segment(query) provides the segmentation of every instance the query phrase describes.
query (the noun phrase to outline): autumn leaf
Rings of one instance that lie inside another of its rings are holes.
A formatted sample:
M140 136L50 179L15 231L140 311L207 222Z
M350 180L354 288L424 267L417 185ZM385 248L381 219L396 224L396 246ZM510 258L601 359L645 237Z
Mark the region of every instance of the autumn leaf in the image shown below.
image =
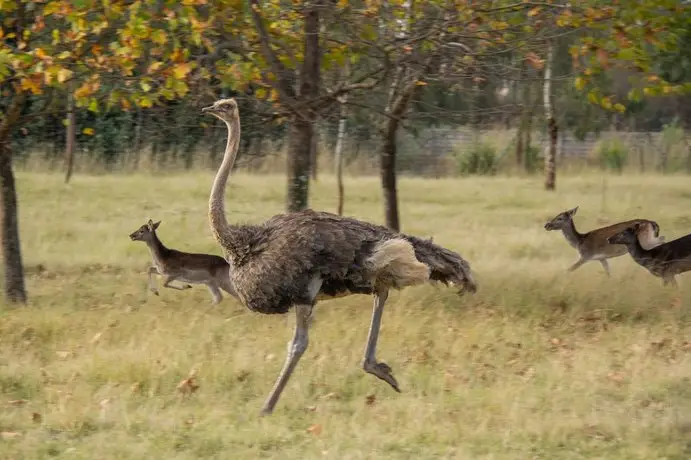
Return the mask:
M307 432L308 432L316 436L320 435L322 432L323 428L321 424L314 424L307 428Z
M178 64L173 67L173 75L178 79L183 79L191 72L192 68L191 64L189 63L180 63L182 64Z
M544 60L543 60L537 56L534 52L528 52L525 57L529 64L534 68L538 70L541 70L544 66Z

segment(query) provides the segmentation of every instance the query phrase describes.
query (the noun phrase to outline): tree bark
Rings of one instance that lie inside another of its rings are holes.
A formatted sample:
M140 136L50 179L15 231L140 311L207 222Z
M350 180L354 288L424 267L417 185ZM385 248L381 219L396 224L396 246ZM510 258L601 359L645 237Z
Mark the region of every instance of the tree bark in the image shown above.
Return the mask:
M301 118L295 117L289 131L288 164L288 175L287 208L288 212L296 212L308 208L311 142L313 125L310 121Z
M344 199L343 168L343 148L347 119L347 115L345 103L347 96L344 96L341 102L337 137L335 149L335 158L336 174L338 193L338 200L337 211L338 215L343 215Z
M73 90L73 83L69 84L67 98L67 119L66 142L66 149L65 153L66 165L65 183L69 182L73 173L74 163L74 152L76 144L76 117Z
M295 114L289 135L287 208L289 212L296 212L307 208L309 201L309 182L311 166L312 141L317 115L309 108L303 112ZM302 68L300 72L300 83L299 100L305 100L315 99L319 94L320 70L321 55L319 37L320 18L319 11L324 0L315 0L305 6L304 21L304 47Z
M400 123L403 119L411 99L417 96L422 86L417 84L420 74L409 79L406 84L397 89L399 85L392 85L392 90L386 112L389 116L383 131L383 145L380 159L381 175L381 181L384 199L386 226L396 231L400 231L400 222L397 195L396 160L397 147L396 142L396 136ZM404 71L398 73L397 78L403 78Z
M0 217L1 238L2 242L4 267L4 291L7 302L23 303L27 301L21 252L18 223L18 207L15 181L12 169L12 155L9 146L10 136L17 123L26 99L24 93L16 93L0 125L0 198L2 205Z
M549 136L549 142L545 158L544 173L545 171L545 181L544 186L546 190L556 190L556 161L558 137L558 129L554 107L552 89L552 80L553 56L554 54L553 45L550 41L547 46L547 56L545 61L544 84L543 98Z
M386 132L382 149L380 169L382 186L384 199L386 226L395 231L400 231L399 213L398 209L396 167L396 136L398 124L397 120L391 119L388 124L389 126Z
M313 127L311 140L310 149L311 179L316 182L318 178L317 176L318 172L318 144L319 132L318 127L315 122Z

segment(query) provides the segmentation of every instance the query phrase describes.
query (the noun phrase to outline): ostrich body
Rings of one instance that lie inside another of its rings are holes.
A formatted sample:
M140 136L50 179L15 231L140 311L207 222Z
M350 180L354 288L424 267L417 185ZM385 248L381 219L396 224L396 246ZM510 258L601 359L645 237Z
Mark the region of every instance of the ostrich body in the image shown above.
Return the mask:
M250 310L266 314L283 314L295 306L296 324L294 336L289 344L285 364L262 410L263 416L272 412L287 382L308 345L308 329L313 308L317 300L356 294L373 294L374 306L363 363L364 370L389 383L396 391L401 392L389 366L374 358L384 304L390 290L434 281L458 285L471 292L477 291L469 265L460 255L426 240L393 231L385 227L330 213L310 210L277 215L258 225L230 225L226 219L224 205L225 186L237 154L240 134L240 119L235 99L222 99L201 111L215 116L226 123L228 130L227 148L212 187L209 204L210 226L231 267L231 279L240 300Z

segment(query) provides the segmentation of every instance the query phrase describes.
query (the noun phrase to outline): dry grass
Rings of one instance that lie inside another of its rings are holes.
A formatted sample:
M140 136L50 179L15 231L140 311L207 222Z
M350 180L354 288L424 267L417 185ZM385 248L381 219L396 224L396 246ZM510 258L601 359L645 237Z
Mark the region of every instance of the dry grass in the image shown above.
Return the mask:
M577 257L560 234L544 232L542 224L559 211L580 204L577 224L582 230L634 216L656 219L668 240L688 232L691 222L688 177L610 177L604 200L599 176L561 179L558 193L543 193L538 179L403 180L400 186L404 229L460 251L474 267L481 288L475 297L460 299L449 288L419 287L391 294L384 317L378 357L391 365L404 391L400 395L360 368L372 301L363 296L324 302L317 307L310 345L273 416L261 419L257 413L280 368L293 323L292 315L267 317L249 312L230 298L214 308L203 286L185 292L163 289L159 298L146 291L147 248L126 238L149 217L163 220L159 233L164 242L179 249L219 253L207 227L206 206L211 173L164 176L79 177L65 187L59 175L19 174L21 227L31 303L25 308L2 307L0 318L0 458L12 459L76 458L81 459L317 458L602 459L685 459L691 457L691 358L688 281L682 280L682 301L625 256L613 261L611 281L594 262L567 276L564 271ZM239 175L228 192L232 220L257 221L283 209L284 183L281 177ZM346 213L380 223L382 213L377 179L347 179ZM335 209L334 181L323 177L313 189L313 208ZM197 390L185 395L176 386L195 371Z

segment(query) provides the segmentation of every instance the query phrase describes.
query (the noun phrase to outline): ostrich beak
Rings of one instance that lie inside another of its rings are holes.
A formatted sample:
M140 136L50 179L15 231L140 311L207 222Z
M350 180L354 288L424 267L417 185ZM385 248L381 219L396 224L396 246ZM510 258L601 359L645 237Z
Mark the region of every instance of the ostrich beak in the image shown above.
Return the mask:
M214 111L214 107L212 106L208 106L210 107L205 107L201 109L202 113L213 113Z

